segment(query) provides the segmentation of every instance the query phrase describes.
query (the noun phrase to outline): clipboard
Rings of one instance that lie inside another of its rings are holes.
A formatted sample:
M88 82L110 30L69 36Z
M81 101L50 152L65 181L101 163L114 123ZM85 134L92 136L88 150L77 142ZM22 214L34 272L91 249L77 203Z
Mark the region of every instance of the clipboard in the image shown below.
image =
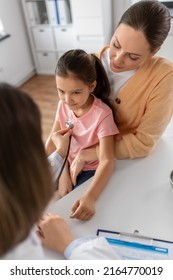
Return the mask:
M173 260L173 242L149 237L141 235L138 230L135 230L134 233L131 233L112 231L102 229L98 229L97 232L97 236L100 236L105 237L108 242L119 256L120 256L120 259L125 260Z

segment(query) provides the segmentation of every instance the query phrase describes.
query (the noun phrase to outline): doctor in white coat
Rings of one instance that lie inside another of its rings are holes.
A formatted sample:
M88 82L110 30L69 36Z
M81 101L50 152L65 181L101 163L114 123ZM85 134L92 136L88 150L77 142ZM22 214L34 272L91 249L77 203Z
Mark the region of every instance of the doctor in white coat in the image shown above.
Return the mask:
M42 237L41 237L43 245L50 249L54 250L60 253L64 254L66 259L75 260L81 259L85 260L100 259L120 259L120 255L119 257L108 243L104 237L88 236L77 239L76 240L74 236L71 232L67 224L64 219L56 214L50 213L44 215L40 223L39 227L42 233Z
M13 87L4 83L0 83L0 144L1 148L0 157L0 254L0 259L48 259L48 257L43 249L43 245L55 251L62 253L68 259L120 259L103 237L87 237L76 240L63 218L53 214L48 214L43 217L38 227L36 226L53 195L54 190L50 168L50 164L54 170L61 170L64 158L67 152L70 134L70 129L62 131L56 133L56 140L57 150L52 157L47 160L44 147L41 136L41 129L40 114L37 106L28 95ZM39 231L39 235L35 232Z

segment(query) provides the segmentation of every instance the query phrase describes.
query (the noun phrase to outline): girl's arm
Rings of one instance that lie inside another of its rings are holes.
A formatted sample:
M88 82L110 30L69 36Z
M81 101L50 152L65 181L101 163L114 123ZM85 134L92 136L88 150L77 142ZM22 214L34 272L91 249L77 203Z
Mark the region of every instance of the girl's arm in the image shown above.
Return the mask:
M56 149L56 147L53 142L52 139L52 137L53 133L61 129L60 126L59 121L58 123L55 119L50 135L48 137L47 141L46 139L45 149L48 156L52 154Z
M107 184L110 177L111 176L114 169L115 164L114 153L114 136L108 136L103 138L102 138L99 143L99 164L97 168L96 172L93 178L90 186L86 193L73 204L71 213L70 217L73 218L77 218L81 220L88 220L94 215L95 211L95 203L101 193Z

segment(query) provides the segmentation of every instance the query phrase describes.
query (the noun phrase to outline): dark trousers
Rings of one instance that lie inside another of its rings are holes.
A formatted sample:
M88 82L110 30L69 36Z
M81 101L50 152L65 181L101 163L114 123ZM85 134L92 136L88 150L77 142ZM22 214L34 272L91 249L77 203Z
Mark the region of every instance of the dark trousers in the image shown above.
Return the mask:
M73 190L74 189L76 188L89 179L93 176L94 176L95 172L95 170L89 170L87 171L83 171L79 174L77 178L77 182L75 186L73 186Z

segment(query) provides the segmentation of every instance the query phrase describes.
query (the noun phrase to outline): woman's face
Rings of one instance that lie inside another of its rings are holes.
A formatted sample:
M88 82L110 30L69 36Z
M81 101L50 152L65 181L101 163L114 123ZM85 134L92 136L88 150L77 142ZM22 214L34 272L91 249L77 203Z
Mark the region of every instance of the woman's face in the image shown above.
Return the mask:
M142 31L133 29L133 28L125 24L120 24L117 28L111 40L110 45L110 67L113 72L120 72L132 70L137 68L141 65L148 59L153 56L155 52L153 54L150 50L150 46L144 35Z

